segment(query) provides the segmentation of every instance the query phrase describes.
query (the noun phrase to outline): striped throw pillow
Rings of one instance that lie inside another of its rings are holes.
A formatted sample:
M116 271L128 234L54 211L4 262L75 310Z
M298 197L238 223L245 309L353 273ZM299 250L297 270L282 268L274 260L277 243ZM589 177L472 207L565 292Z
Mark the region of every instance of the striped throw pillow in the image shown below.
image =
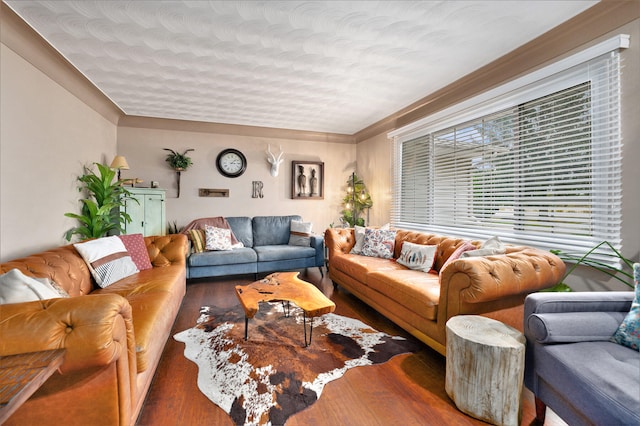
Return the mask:
M201 253L205 251L206 242L205 231L201 229L195 229L193 230L189 230L189 237L192 243L194 253Z

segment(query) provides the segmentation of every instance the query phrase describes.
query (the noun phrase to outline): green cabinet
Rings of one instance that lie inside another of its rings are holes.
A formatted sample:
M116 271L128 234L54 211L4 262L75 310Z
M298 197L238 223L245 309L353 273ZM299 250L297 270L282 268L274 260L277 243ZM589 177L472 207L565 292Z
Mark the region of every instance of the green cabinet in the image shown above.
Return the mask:
M130 223L125 224L125 234L132 234L140 233L144 236L159 235L166 235L165 191L164 189L154 188L126 188L131 194L131 198L135 198L138 202L130 199L126 200L124 207L126 213L128 213L132 220Z

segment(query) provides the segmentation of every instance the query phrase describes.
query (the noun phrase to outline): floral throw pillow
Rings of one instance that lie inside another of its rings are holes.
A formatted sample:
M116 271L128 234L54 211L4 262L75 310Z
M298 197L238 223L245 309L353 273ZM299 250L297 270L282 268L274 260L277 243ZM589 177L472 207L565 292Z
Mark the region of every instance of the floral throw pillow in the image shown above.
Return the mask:
M207 225L205 225L206 243L206 250L232 250L231 237L231 233L230 229L219 228Z
M396 232L395 230L372 229L367 228L365 231L363 247L361 253L363 256L378 257L388 259L393 258Z
M631 348L640 351L640 285L638 284L640 281L640 263L635 263L634 268L635 296L630 311L611 338L611 341Z
M438 246L436 245L422 245L409 242L403 242L402 249L397 261L400 264L404 265L410 269L425 272L429 272L432 268L435 258Z

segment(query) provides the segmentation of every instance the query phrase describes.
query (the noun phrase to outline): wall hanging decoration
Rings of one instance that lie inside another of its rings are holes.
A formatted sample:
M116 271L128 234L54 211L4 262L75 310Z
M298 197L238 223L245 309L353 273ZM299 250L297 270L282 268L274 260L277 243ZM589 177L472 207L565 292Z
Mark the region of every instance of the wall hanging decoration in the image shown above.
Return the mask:
M190 157L189 158L186 154L191 151L194 151L194 149L187 149L181 154L174 150L170 149L164 148L165 151L169 151L171 153L166 156L165 160L170 166L170 167L176 171L177 181L177 199L180 195L180 184L181 172L187 170L193 163Z
M367 215L373 204L371 197L363 181L354 173L352 173L347 182L347 187L345 196L343 198L344 209L341 211L342 215L341 220L344 225L351 227L355 225L364 226L368 222L368 216L366 222L362 215L366 209Z
M270 173L272 177L277 177L279 172L279 168L280 164L284 161L284 153L281 146L279 147L280 151L277 156L272 153L270 149L270 145L269 144L266 152L267 154L267 160L271 165Z
M324 162L318 162L292 161L292 180L291 184L292 192L292 199L324 199Z
M253 181L252 184L252 198L262 198L264 197L263 190L264 185L262 181Z
M218 154L216 161L216 166L219 172L225 177L234 178L241 176L245 172L247 165L247 160L243 153L236 149L228 148L230 149L225 149Z

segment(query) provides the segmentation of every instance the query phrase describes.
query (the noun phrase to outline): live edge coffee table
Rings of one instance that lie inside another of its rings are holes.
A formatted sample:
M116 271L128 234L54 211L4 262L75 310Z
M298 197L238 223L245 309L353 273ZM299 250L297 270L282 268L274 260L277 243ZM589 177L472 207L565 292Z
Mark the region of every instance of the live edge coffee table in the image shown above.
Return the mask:
M335 304L329 299L315 286L298 278L298 272L278 272L269 275L262 280L246 285L239 285L235 287L237 296L245 311L245 340L248 340L248 322L258 311L260 302L270 302L279 301L286 302L285 311L285 316L289 317L289 301L293 303L303 310L304 341L306 346L311 345L313 325L313 318L335 311ZM311 318L308 341L306 321L307 317Z

